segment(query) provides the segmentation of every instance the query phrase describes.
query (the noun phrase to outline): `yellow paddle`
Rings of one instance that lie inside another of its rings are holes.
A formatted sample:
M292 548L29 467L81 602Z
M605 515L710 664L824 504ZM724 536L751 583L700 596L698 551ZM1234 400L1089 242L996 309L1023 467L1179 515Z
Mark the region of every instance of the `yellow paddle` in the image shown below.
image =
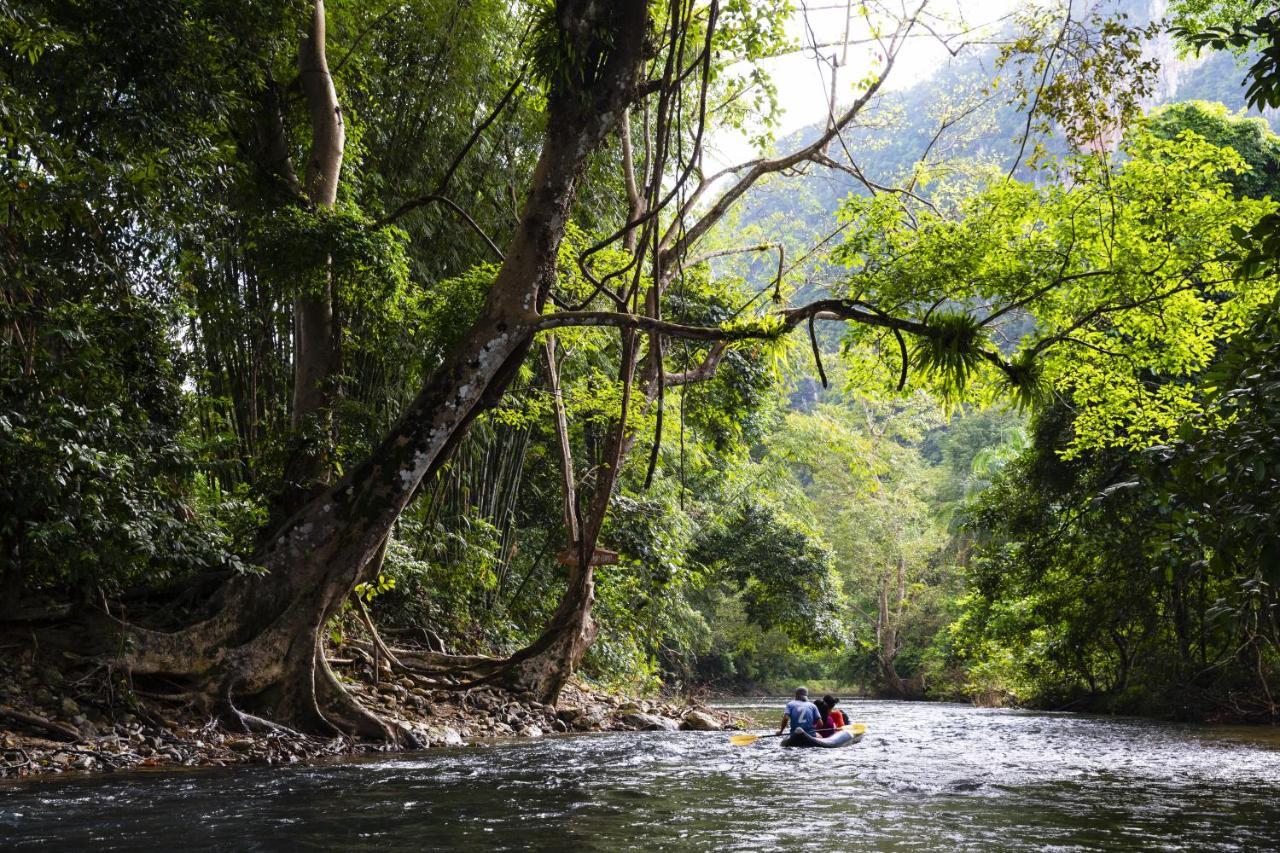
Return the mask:
M749 745L754 743L762 737L777 737L787 733L775 733L770 735L748 734L739 734L731 736L730 741L731 744L737 746ZM866 733L866 726L862 724L848 724L840 728L841 731L846 731L856 736Z

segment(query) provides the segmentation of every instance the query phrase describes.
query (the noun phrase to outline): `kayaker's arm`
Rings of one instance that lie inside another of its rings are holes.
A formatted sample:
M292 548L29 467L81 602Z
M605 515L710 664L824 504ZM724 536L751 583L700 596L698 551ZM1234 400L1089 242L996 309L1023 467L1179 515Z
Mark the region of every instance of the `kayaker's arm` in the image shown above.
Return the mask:
M790 720L789 715L784 712L777 735L780 735L784 732Z

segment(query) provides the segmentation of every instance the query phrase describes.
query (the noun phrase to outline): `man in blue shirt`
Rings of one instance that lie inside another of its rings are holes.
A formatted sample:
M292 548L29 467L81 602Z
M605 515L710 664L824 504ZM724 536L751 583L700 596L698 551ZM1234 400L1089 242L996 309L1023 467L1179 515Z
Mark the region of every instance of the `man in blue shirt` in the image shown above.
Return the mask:
M821 718L819 710L815 704L809 701L807 689L802 686L795 691L795 699L787 703L778 732L780 736L790 723L792 734L799 728L811 735L815 735L815 727Z

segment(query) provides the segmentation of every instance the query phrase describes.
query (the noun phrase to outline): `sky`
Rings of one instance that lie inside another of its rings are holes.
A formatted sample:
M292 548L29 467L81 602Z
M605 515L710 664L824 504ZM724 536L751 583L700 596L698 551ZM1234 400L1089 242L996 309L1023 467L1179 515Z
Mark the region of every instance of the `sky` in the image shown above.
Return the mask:
M764 61L777 86L782 113L776 135L780 138L800 128L826 118L830 88L830 66L817 62L809 45L842 42L845 36L847 0L793 0L796 9L788 26L788 33L803 49L787 56ZM933 21L935 32L950 34L991 25L1026 3L1018 0L933 0L928 9L943 21ZM847 102L856 96L855 84L875 68L879 46L862 43L870 35L866 22L855 14L850 30L848 51L836 45L820 48L824 57L841 56L846 64L838 70L837 102ZM900 52L885 89L903 89L927 77L948 59L948 50L935 39L923 33L921 37L911 39ZM756 156L746 137L737 133L721 133L711 140L714 161L724 166Z

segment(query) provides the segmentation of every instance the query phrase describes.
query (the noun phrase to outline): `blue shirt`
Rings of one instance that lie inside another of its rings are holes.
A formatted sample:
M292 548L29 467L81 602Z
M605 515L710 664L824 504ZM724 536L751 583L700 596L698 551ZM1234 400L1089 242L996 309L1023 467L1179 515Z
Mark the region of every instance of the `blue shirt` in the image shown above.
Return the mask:
M821 718L820 712L815 704L809 700L796 700L789 701L784 710L790 719L792 732L799 728L810 734L815 734L815 726Z

